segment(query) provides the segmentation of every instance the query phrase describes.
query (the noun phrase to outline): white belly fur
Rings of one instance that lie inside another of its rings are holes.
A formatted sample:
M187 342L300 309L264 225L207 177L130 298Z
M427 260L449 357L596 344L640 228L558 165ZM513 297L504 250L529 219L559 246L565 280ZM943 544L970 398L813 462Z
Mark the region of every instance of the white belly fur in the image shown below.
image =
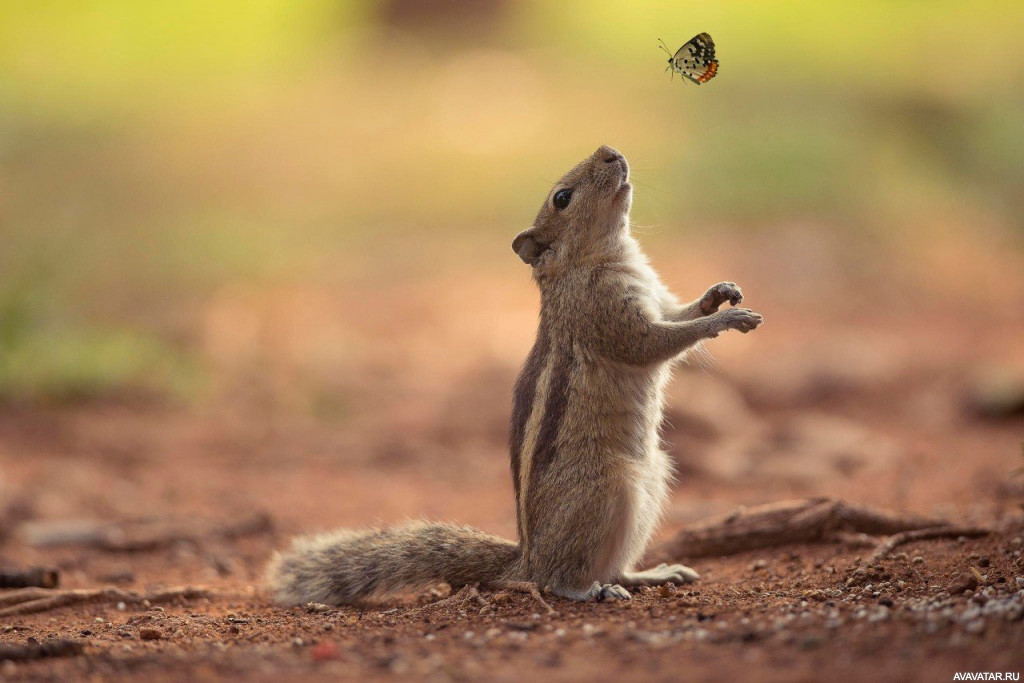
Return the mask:
M668 366L660 370L644 418L648 423L643 444L624 458L624 504L621 512L623 516L620 533L613 535L607 540L618 547L608 549L604 556L611 560L600 580L607 582L621 578L624 572L632 570L641 558L663 514L673 469L669 457L660 447L659 429L663 411L663 388L669 378L670 370Z
M622 525L618 533L612 534L607 541L611 546L603 556L610 560L601 580L606 582L622 578L624 572L632 570L641 558L662 516L673 471L668 455L661 450L660 431L664 405L664 391L671 374L671 363L665 363L659 367L640 370L654 374L653 380L632 415L644 424L642 443L628 445L624 454L625 490ZM641 305L652 319L660 319L663 303L676 304L675 299L648 264L635 242L630 242L634 247L633 273L623 278L625 285L630 286L633 292L639 290L646 293ZM625 385L638 376L631 373L618 377L623 393L629 393Z

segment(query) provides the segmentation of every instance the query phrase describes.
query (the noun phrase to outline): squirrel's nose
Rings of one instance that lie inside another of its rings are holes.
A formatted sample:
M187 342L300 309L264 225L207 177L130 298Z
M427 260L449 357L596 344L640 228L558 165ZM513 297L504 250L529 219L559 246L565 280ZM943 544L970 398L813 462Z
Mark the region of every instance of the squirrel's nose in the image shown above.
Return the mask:
M594 155L606 163L613 163L624 159L623 155L613 148L603 144Z

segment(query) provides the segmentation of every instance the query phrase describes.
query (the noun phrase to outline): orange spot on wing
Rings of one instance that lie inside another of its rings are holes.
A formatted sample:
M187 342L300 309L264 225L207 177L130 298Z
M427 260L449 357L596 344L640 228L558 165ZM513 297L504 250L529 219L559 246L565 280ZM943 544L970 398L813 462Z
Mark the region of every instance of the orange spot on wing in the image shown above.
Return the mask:
M703 83L707 82L716 75L718 67L718 62L713 60L705 72L697 78L698 82Z

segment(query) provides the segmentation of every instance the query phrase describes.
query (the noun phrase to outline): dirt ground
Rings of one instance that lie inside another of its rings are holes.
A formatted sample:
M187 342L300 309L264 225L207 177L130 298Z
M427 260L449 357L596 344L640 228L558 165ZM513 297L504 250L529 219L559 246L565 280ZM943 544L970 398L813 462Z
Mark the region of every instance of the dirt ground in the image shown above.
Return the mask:
M815 494L998 528L991 537L922 541L902 546L876 566L866 560L872 548L834 543L789 546L689 561L703 576L695 585L637 590L631 602L576 604L549 596L551 616L525 595L499 593L430 608L444 588L367 607L275 607L261 590L260 577L270 554L298 533L419 517L459 521L511 537L516 529L504 442L511 385L534 329L535 296L519 270L473 273L473 288L453 285L466 271L328 291L224 292L199 317L199 341L219 370L207 404L184 408L137 400L57 407L7 407L0 411L0 471L5 519L0 565L59 567L64 588L114 587L140 593L171 586L204 586L210 596L149 605L113 600L0 617L0 644L67 638L85 643L81 656L0 664L4 679L294 680L323 678L461 680L952 680L956 672L1020 672L1024 665L1024 478L1011 475L1021 461L1024 421L1002 410L1024 359L1022 311L1009 306L983 310L976 303L987 298L1019 302L1021 291L992 288L988 260L961 276L969 286L921 297L913 281L877 280L871 271L836 304L836 293L793 280L819 281L822 253L806 255L808 268L758 265L752 262L704 261L700 270L655 258L673 285L690 292L739 271L750 305L766 313L764 330L714 341L715 367L683 367L672 386L665 437L680 472L661 537L687 523L742 506ZM93 520L121 523L141 519L175 520L185 537L134 551L34 542L47 522ZM217 533L253 513L266 513L273 526ZM351 323L339 332L328 322L339 317ZM341 345L344 361L321 351Z

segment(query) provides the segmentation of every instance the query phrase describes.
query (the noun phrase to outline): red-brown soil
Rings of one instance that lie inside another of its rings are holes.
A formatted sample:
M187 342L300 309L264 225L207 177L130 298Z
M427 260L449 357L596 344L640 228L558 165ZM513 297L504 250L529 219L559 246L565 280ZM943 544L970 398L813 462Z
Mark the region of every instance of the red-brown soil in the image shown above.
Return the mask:
M1021 463L1021 417L984 418L970 407L986 388L983 367L993 363L1003 375L1024 362L1019 309L978 310L981 299L1021 300L1018 292L984 290L987 271L961 273L963 288L924 295L912 277L836 289L800 287L797 264L775 269L754 263L755 247L747 261L717 263L709 257L698 271L655 258L673 285L690 292L728 275L742 280L751 306L766 313L764 329L712 342L719 369L684 368L673 385L666 436L681 474L661 532L735 507L806 495L824 495L970 523L998 524L1001 533L983 539L926 541L903 546L876 568L864 562L871 550L834 544L786 547L690 562L703 576L694 586L637 590L632 602L576 604L548 597L558 614L548 616L525 595L484 594L488 608L476 602L423 610L414 595L380 605L316 610L274 607L259 581L268 556L296 533L421 517L461 521L511 537L515 528L504 444L511 383L532 336L535 300L523 273L510 266L487 275L464 268L427 281L424 277L325 291L225 292L203 313L199 341L215 370L210 399L190 409L126 402L57 407L6 407L0 414L0 470L7 513L0 565L59 567L64 587L116 586L133 592L180 584L210 587L213 598L153 606L89 604L0 619L0 643L67 637L87 643L84 654L72 658L0 664L4 679L290 680L308 678L468 680L952 680L956 672L1019 672L1024 666L1024 536L1022 479L1010 474ZM231 540L184 541L150 551L114 552L77 546L33 547L22 537L26 521L155 518L231 520L258 511L271 515L275 530ZM974 568L983 579L965 593L961 582Z

